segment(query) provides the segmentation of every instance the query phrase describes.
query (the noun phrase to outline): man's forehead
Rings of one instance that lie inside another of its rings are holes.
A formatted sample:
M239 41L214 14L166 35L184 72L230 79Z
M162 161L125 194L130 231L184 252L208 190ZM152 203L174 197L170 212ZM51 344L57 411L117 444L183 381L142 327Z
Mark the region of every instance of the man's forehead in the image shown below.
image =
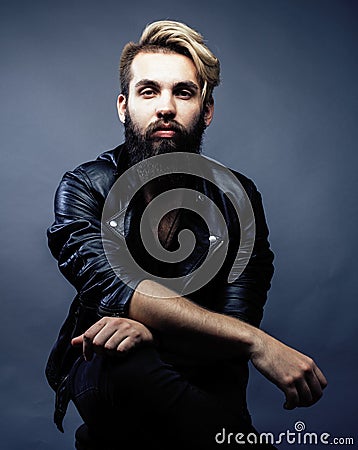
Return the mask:
M181 81L191 81L197 84L199 84L197 72L194 64L191 59L178 53L146 53L142 52L134 57L131 67L131 83L135 84L142 79L146 79L165 83L177 83Z

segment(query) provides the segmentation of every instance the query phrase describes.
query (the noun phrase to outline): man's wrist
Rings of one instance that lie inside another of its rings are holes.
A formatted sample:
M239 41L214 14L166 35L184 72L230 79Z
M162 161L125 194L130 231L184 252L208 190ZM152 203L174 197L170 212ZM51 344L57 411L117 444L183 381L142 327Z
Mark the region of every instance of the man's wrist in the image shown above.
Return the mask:
M265 333L261 330L257 328L249 325L247 331L246 329L247 336L245 336L245 341L246 345L247 355L250 360L255 358L257 355L262 353L264 346L264 337Z

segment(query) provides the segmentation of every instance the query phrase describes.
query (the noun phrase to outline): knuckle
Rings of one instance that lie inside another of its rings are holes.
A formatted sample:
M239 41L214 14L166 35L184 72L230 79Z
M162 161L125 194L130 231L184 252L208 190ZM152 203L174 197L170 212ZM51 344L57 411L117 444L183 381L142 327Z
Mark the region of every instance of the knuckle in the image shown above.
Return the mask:
M87 331L86 331L83 336L84 340L89 341L91 341L92 338L89 332Z
M118 326L121 322L122 319L117 317L106 317L106 319L104 323L107 326L113 327L114 326Z
M308 374L312 372L313 371L313 367L314 365L312 360L306 360L308 361L304 361L301 365L301 368L304 374Z
M121 322L118 322L120 326L123 331L129 331L131 328L131 324L125 321L121 320Z
M291 388L293 387L295 382L295 378L291 375L286 375L283 379L284 384L289 388Z

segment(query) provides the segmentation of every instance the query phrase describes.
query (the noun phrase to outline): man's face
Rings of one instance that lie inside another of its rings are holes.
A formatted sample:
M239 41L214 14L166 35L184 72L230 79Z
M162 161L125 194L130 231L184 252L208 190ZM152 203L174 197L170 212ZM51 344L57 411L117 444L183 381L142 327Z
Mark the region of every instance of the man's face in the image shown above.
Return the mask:
M210 124L214 107L202 108L201 93L198 77L194 64L188 57L175 53L139 53L133 60L131 68L132 77L129 86L128 100L122 94L118 98L118 111L120 119L125 123L126 133L126 141L142 148L138 150L143 153L142 157L135 156L135 160L161 153L172 151L183 151L198 152L205 127Z

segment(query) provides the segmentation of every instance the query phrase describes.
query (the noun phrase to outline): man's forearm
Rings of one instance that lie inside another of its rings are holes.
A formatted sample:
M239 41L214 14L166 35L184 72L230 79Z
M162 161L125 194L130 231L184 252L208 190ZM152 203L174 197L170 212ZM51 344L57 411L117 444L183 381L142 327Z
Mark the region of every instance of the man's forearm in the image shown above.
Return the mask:
M161 285L146 280L140 283L132 298L129 311L129 317L143 324L168 336L174 335L175 341L180 343L181 339L187 339L190 344L190 349L196 349L206 353L217 354L227 357L233 357L244 355L250 358L255 367L267 378L281 389L286 394L285 408L290 409L300 406L309 406L313 404L321 397L323 390L327 386L327 381L321 371L312 359L279 341L266 333L246 323L234 318L209 311L174 293Z
M184 350L204 355L210 354L216 357L233 357L244 355L250 358L255 367L268 379L275 384L285 393L286 399L284 407L290 409L300 406L310 406L318 400L327 384L326 378L312 359L279 341L266 333L237 319L209 311L174 293L166 288L150 281L142 281L138 287L132 298L129 310L129 318L105 317L91 326L85 333L72 339L72 345L82 345L84 355L91 355L95 352L109 354L126 352L140 344L153 340L147 327L162 333L177 345L186 340Z
M166 336L166 342L173 343L176 348L181 346L191 353L198 353L203 356L210 353L213 358L213 350L220 357L236 357L242 355L249 357L256 341L259 337L260 330L235 318L207 310L161 285L146 279L139 284L131 300L129 311L129 317L140 322Z

